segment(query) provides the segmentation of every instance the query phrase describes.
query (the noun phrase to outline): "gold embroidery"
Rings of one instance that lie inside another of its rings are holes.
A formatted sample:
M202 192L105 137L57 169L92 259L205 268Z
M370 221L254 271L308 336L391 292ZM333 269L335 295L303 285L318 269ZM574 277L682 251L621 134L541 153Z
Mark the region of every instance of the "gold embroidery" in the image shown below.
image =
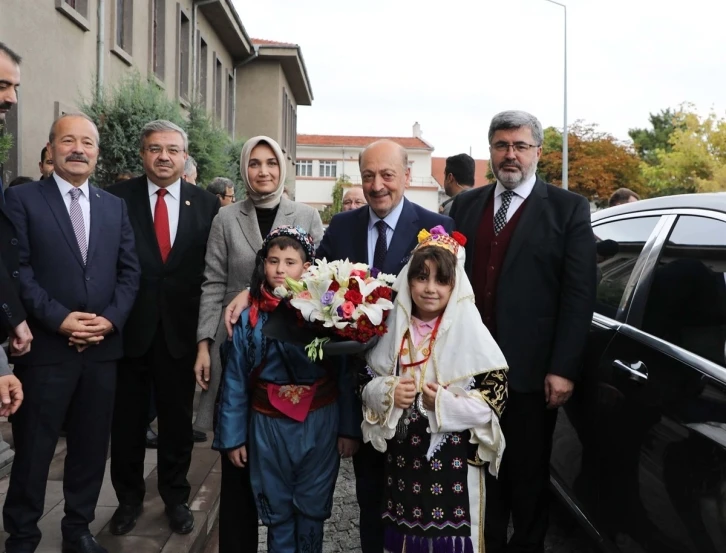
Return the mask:
M279 397L291 402L293 404L298 404L302 396L306 392L312 388L309 386L285 385L280 387L278 394L278 398Z
M490 406L500 419L504 410L508 395L508 389L506 373L504 370L496 370L485 373L482 383L477 385L482 397Z

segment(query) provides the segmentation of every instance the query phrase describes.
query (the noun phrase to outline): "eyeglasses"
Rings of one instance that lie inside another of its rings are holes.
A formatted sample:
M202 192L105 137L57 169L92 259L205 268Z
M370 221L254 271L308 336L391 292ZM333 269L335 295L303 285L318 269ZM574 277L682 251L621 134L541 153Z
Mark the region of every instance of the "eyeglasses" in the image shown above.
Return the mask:
M347 200L343 202L343 205L356 205L360 206L367 205L365 201L359 200Z
M508 143L504 142L497 142L490 147L499 152L507 152L511 147L515 151L519 153L523 153L528 151L532 148L536 148L540 146L538 145L525 143L525 142Z
M145 148L147 152L151 153L153 155L158 155L165 151L171 156L176 156L185 151L175 146L171 146L166 148L159 146L153 145Z

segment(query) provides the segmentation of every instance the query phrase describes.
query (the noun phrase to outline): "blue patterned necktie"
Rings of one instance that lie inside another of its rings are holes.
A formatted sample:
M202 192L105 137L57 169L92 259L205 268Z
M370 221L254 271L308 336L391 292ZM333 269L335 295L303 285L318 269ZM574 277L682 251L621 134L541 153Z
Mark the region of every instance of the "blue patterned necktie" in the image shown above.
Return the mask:
M386 235L388 226L383 220L378 220L375 225L378 232L377 240L375 245L373 261L373 266L383 272L383 268L388 248L387 243L387 239Z
M513 190L505 190L501 195L501 206L497 211L494 218L494 227L495 235L499 234L506 224L507 220L507 212L514 194Z
M71 196L70 213L70 218L83 261L85 266L87 260L87 244L83 214L79 201L81 190L78 188L74 188L69 191Z

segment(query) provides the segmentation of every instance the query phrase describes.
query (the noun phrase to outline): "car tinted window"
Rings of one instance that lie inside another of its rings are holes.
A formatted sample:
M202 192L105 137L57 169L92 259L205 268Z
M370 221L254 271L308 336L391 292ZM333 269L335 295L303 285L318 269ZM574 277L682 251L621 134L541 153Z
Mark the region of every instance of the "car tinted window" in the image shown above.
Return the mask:
M598 285L596 311L614 319L625 290L638 258L659 220L660 216L651 216L619 220L594 226L593 230L597 241L598 261Z
M645 331L721 365L726 365L726 222L699 216L680 216L662 250L649 293L642 326Z

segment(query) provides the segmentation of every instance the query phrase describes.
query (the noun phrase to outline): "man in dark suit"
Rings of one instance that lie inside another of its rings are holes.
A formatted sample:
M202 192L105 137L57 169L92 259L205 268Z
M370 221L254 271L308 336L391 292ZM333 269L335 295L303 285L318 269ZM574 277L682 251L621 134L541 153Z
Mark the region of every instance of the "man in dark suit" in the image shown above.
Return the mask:
M589 204L585 198L548 184L535 176L543 138L542 125L533 115L519 111L507 111L494 116L489 131L491 164L497 183L456 195L451 212L458 230L468 237L466 248L466 269L475 291L477 305L485 323L501 347L509 366L509 400L501 421L507 445L497 480L487 473L486 549L488 553L542 552L547 525L547 502L550 454L558 407L568 401L581 370L581 362L594 307L596 284L596 261L595 240L591 229ZM507 529L511 513L515 533L507 545Z
M194 520L188 505L190 486L187 480L193 446L192 423L195 378L193 368L196 355L196 330L207 240L212 221L220 206L216 196L181 179L188 150L187 134L179 127L168 121L158 120L147 124L142 131L141 154L146 175L113 185L108 191L126 200L135 235L142 273L142 284L124 338L124 358L119 365L117 395L112 434L111 477L120 505L112 517L110 531L118 536L132 530L141 511L145 490L143 470L146 432L152 381L159 425L158 444L158 485L172 531L184 534L192 531Z
M329 260L346 259L371 265L386 273L398 274L404 266L416 244L419 230L441 225L450 233L454 225L450 218L427 210L407 200L403 193L411 178L406 149L393 141L381 140L369 145L360 155L359 159L364 193L368 206L337 214L333 217L315 256ZM356 478L356 492L360 510L360 534L361 546L364 553L380 553L383 549L383 531L382 514L384 483L384 455L378 452L369 444L363 444L353 458ZM360 418L360 404L355 407Z
M20 290L36 346L24 356L14 358L16 374L22 383L26 397L23 406L11 420L16 452L3 513L5 531L9 533L5 548L9 553L34 551L42 536L36 524L42 515L47 476L62 422L66 420L67 452L64 476L65 516L61 523L64 553L102 553L107 551L96 543L89 531L101 487L107 454L116 379L116 361L123 355L122 331L138 290L140 274L132 230L123 201L89 184L88 180L97 162L99 137L94 123L84 115L63 115L51 126L48 147L56 164L55 174L47 179L7 190L7 209L18 233Z

